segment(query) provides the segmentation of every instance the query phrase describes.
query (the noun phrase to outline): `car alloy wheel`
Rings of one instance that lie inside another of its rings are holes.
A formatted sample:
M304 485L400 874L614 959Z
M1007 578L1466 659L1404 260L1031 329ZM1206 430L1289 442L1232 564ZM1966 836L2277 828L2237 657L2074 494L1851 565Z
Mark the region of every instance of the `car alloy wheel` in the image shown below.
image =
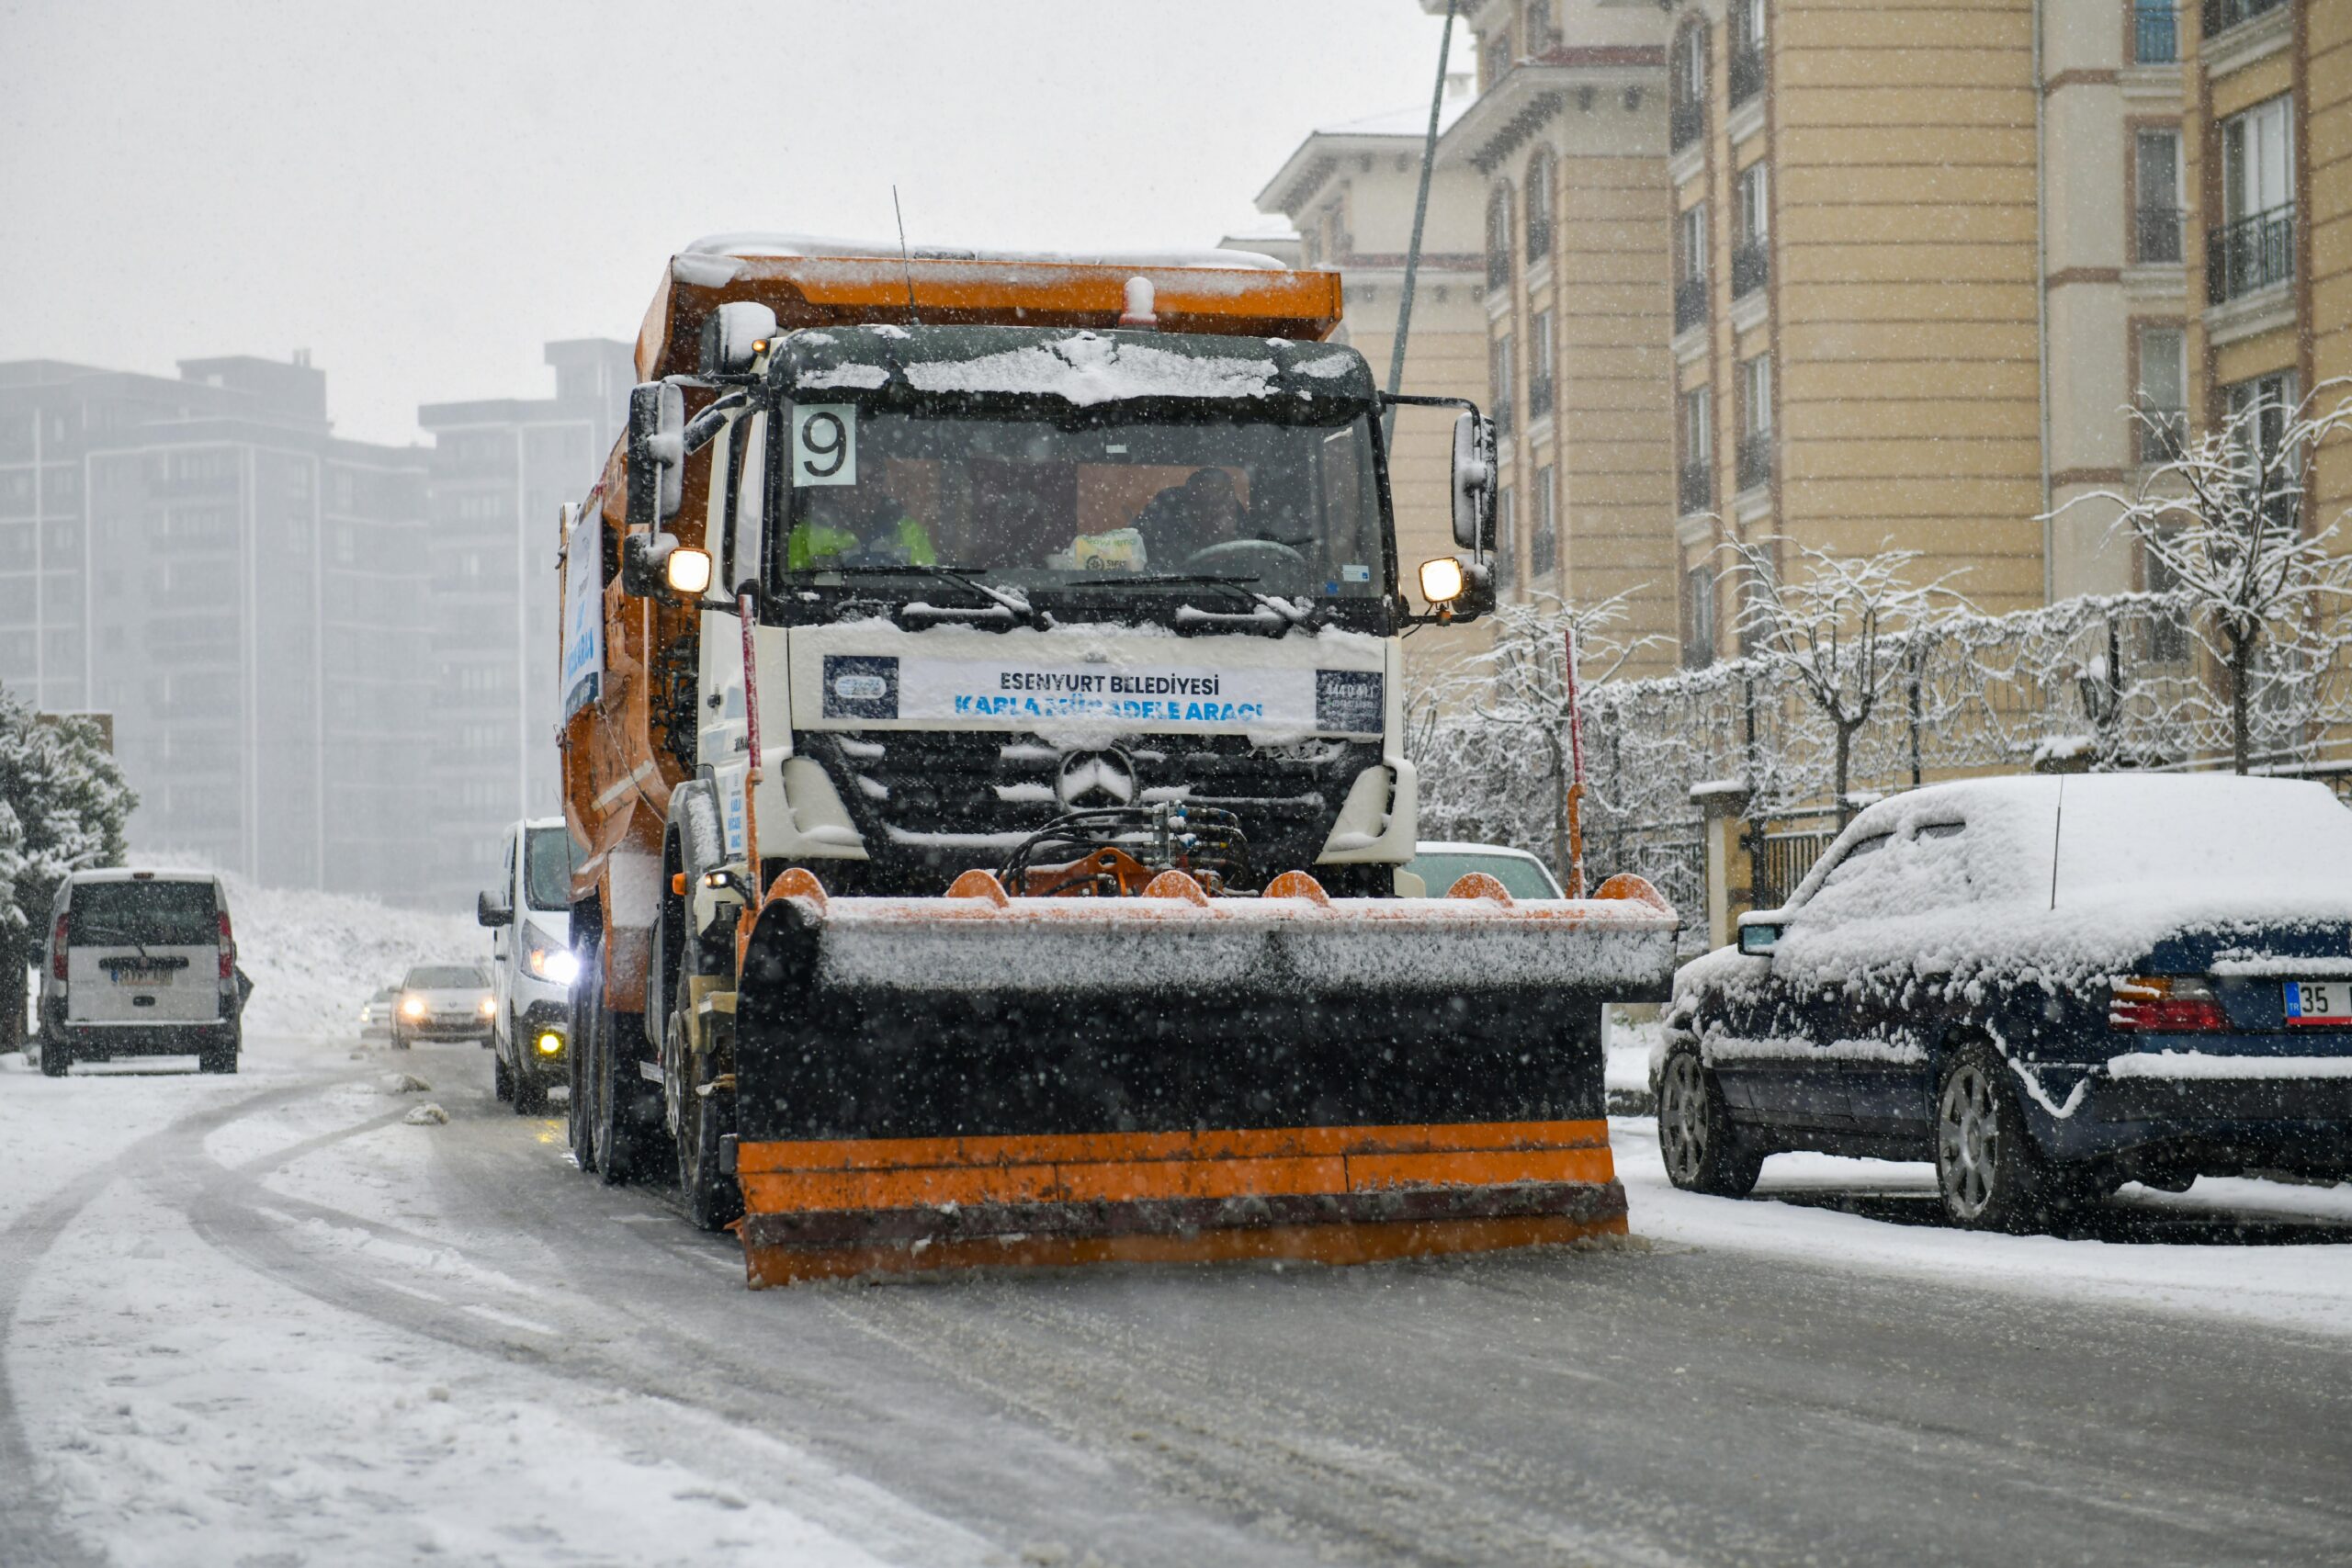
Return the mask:
M1741 1197L1752 1190L1759 1176L1764 1155L1747 1146L1730 1121L1719 1087L1710 1077L1695 1046L1686 1043L1670 1050L1660 1072L1657 1121L1661 1153L1670 1181L1679 1188L1713 1196Z
M1702 1069L1695 1055L1678 1052L1668 1059L1661 1076L1657 1109L1661 1153L1671 1179L1679 1186L1691 1186L1706 1160L1708 1133Z
M1973 1055L1959 1063L1947 1077L1938 1104L1937 1159L1940 1188L1955 1220L1978 1224L2000 1199L2002 1140L1997 1090L1984 1063Z

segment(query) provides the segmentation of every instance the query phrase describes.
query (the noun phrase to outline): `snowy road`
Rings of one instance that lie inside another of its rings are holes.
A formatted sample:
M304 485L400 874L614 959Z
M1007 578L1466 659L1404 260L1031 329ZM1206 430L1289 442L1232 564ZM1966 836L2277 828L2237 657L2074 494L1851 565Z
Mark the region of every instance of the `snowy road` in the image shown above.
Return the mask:
M1961 1237L1935 1226L1915 1168L1775 1161L1761 1201L1726 1204L1667 1190L1645 1122L1618 1123L1619 1157L1647 1247L1334 1270L1134 1270L745 1293L733 1243L690 1232L656 1193L606 1190L571 1171L557 1122L519 1120L489 1098L487 1053L260 1044L241 1077L0 1074L0 1562L675 1563L1883 1562L2343 1561L2352 1538L2352 1191L2208 1182L2177 1200L2133 1192L2067 1240ZM430 1093L384 1093L395 1070L430 1080ZM405 1121L425 1100L447 1109L447 1125Z

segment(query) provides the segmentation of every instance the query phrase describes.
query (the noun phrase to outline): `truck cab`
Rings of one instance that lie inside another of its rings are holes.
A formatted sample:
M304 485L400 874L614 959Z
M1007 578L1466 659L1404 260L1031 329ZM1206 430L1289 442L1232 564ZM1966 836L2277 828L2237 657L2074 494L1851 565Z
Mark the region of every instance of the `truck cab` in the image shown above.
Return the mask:
M571 948L570 887L572 872L572 841L562 817L516 821L505 832L499 882L478 899L478 921L492 933L492 990L495 1012L492 1033L496 1096L513 1103L518 1115L544 1111L548 1086L565 1079L571 988L580 968Z

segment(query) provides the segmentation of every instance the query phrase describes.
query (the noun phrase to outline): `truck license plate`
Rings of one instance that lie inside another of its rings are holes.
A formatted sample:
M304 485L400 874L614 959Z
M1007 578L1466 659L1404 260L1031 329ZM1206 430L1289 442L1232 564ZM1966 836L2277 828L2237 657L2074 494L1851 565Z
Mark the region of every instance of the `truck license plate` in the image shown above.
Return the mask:
M119 966L113 971L114 981L119 986L149 988L167 987L171 984L171 973L170 969Z
M2289 981L2284 984L2285 1015L2289 1026L2341 1026L2352 1021L2352 982L2332 981Z

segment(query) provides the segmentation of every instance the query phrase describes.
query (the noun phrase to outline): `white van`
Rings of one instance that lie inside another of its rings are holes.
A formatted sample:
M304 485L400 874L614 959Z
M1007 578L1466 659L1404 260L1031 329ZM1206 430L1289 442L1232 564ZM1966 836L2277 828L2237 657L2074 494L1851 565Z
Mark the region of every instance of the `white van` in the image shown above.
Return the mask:
M492 966L494 1077L497 1097L511 1100L517 1115L545 1112L549 1087L568 1079L567 1037L571 987L580 969L570 945L569 900L574 847L563 818L517 821L507 829L501 882L479 897L478 920L492 931Z
M39 1001L39 1047L43 1073L62 1077L74 1061L102 1062L123 1056L195 1054L203 1073L237 1071L244 985L239 972L224 887L207 873L113 869L74 873L57 892Z

